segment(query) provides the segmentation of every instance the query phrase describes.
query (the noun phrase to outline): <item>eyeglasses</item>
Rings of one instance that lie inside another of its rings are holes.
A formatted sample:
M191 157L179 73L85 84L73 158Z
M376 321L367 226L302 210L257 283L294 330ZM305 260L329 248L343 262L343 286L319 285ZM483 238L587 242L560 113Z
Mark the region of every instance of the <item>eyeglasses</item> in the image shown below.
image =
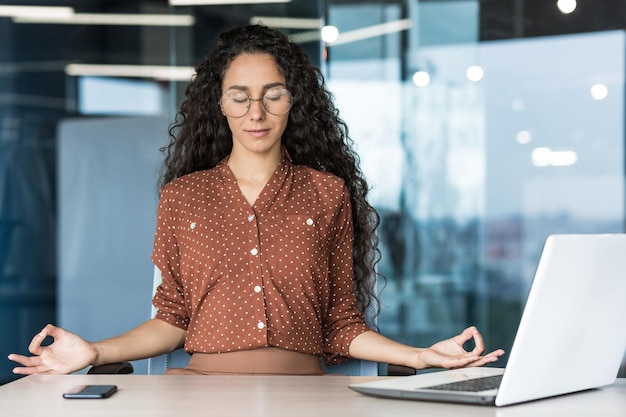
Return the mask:
M262 101L263 106L266 111L274 115L281 115L286 113L291 109L293 102L293 98L291 94L288 90L280 88L272 88L267 91L261 99L251 99L244 91L238 90L229 90L222 96L219 103L222 111L227 115L234 118L243 117L249 110L251 105L251 101Z

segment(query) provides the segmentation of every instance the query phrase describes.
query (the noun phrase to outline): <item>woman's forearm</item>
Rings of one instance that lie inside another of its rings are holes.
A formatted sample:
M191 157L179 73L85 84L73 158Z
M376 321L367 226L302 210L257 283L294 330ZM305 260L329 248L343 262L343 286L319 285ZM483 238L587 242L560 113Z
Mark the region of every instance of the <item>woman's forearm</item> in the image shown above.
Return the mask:
M96 352L96 356L93 365L98 365L133 360L143 359L169 352L183 346L186 334L186 331L163 321L158 319L152 319L145 322L133 329L125 333L115 337L97 342L90 342Z
M356 337L350 344L349 353L351 357L371 361L406 366L418 369L426 367L420 360L420 354L424 349L408 346L392 340L373 331L368 331Z

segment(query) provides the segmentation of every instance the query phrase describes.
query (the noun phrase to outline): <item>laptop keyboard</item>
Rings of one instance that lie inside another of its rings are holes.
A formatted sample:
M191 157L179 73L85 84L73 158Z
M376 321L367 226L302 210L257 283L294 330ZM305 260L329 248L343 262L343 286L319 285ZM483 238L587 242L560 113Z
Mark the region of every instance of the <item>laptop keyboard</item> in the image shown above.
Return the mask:
M502 375L495 375L493 376L483 377L449 383L426 387L423 389L454 391L477 392L498 388L502 379Z

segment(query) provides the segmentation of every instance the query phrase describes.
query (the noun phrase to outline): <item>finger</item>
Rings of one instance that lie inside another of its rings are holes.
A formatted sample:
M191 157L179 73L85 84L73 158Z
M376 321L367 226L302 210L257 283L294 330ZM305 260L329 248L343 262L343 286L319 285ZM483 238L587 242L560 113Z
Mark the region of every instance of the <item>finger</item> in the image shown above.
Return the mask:
M492 358L497 360L498 358L504 354L504 350L502 349L497 349L497 350L490 352L479 357L487 357Z
M8 355L8 359L21 365L27 367L40 366L42 362L40 357L38 356L30 357L21 355L13 354Z
M488 355L490 356L494 356L498 358L503 355L504 355L505 351L502 349L498 349L494 351L489 353Z
M495 357L496 358L484 356L478 359L478 360L471 362L466 365L466 367L481 367L488 364L495 362L499 358Z
M479 357L476 361L472 362L467 365L469 367L478 367L483 366L490 363L496 362L499 358L500 356L504 354L504 352L501 348L497 350L492 352L486 355Z
M16 367L11 371L15 374L22 375L33 375L38 374L49 373L49 369L46 368L42 366L38 366L36 367Z
M480 357L476 356L468 356L470 357L456 358L450 358L443 360L442 367L450 369L466 367L470 366L480 360Z
M43 352L43 348L41 345L47 336L46 330L44 329L36 335L33 338L30 343L28 347L29 352L35 355L39 356Z
M482 335L474 326L471 327L475 348L471 351L477 355L481 355L484 352L485 348L484 341Z
M471 326L463 330L463 332L456 336L451 339L457 344L457 345L462 346L468 341L475 337L476 334L479 334L477 330L474 326Z

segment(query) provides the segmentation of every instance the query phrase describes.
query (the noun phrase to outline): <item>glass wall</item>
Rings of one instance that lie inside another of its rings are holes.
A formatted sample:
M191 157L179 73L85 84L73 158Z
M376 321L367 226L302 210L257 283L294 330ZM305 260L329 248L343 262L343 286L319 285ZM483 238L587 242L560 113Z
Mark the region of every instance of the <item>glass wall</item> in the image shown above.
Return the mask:
M551 233L624 232L624 37L626 0L599 2L579 1L576 11L564 15L553 2L540 1L296 0L256 5L170 6L166 0L40 1L55 8L39 13L0 9L0 322L6 325L0 353L25 352L31 336L48 322L58 323L92 340L123 332L149 317L153 267L150 262L161 145L167 141L167 126L181 100L194 63L223 28L259 21L285 31L304 47L324 73L361 156L362 167L372 186L371 201L381 214L382 292L381 332L391 337L420 347L456 333L469 324L479 325L490 348L510 348L544 239ZM338 38L322 41L320 30L325 24L338 28ZM0 362L0 382L12 379L10 362ZM11 1L11 5L30 6L28 1ZM146 371L142 363L136 364L138 374Z
M330 59L326 64L330 84L361 154L364 169L373 186L372 201L380 213L383 256L379 271L386 277L380 329L389 336L416 345L424 345L452 335L471 323L479 326L485 334L488 346L510 348L544 241L551 233L596 233L623 232L624 222L624 75L624 32L620 30L510 39L480 40L481 33L492 33L478 24L485 12L476 1L330 3L327 24L337 27L341 36L328 46ZM379 29L364 34L362 27Z
M485 177L484 98L478 85L457 76L456 71L471 59L477 49L476 23L478 16L476 3L464 2L455 8L412 2L376 4L330 5L328 24L337 26L344 38L330 45L329 80L340 108L358 145L364 170L372 184L371 200L381 215L380 233L383 257L379 270L387 279L382 292L383 307L380 323L383 333L410 344L422 346L454 335L470 323L478 325L488 336L486 296L481 258ZM461 22L471 22L458 28L457 39L443 35L436 45L432 45L437 39L435 21L453 15L462 17ZM343 42L350 33L357 33L365 24L388 33ZM418 73L432 78L428 86L418 87L413 83L413 74Z

